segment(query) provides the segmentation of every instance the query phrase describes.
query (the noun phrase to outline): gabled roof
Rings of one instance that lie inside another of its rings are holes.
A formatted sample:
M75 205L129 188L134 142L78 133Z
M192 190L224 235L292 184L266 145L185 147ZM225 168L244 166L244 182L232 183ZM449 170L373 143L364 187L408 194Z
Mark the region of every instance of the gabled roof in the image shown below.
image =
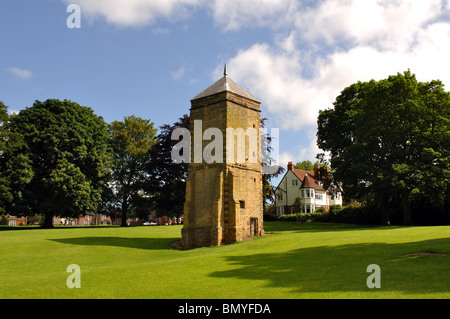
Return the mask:
M300 169L292 169L292 173L293 172L295 176L299 178L302 183L304 179L306 174L308 174L310 176L314 176L314 172L313 171L309 171Z
M306 175L310 176L314 176L314 172L300 169L291 169L292 173L300 180L300 183L303 183L304 179ZM276 188L278 190L281 183L289 172L289 170L288 170L280 181Z
M225 66L224 75L222 78L206 89L191 99L191 101L219 93L227 91L259 103L262 103L231 79L228 77Z

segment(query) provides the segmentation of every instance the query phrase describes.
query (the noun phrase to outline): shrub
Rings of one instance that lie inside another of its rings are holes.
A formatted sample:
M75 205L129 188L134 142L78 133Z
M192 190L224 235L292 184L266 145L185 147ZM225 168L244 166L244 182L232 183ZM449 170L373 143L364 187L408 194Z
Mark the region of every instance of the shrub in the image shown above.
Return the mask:
M366 206L356 207L352 206L340 207L342 208L333 207L330 211L329 221L337 223L360 224L370 225L375 224L381 224L381 218L380 213Z
M327 222L328 220L328 213L319 212L315 211L316 212L308 213L299 213L295 214L279 215L264 215L264 221L283 221L300 222L304 223L313 222Z
M0 225L8 225L8 220L5 216L1 216L0 221Z
M382 217L378 211L374 210L367 206L358 207L352 206L341 207L343 206L333 205L330 208L328 213L324 208L319 208L315 211L311 213L301 213L285 215L264 215L264 221L291 221L304 223L315 222L345 223L350 224L359 224L366 225L381 224Z

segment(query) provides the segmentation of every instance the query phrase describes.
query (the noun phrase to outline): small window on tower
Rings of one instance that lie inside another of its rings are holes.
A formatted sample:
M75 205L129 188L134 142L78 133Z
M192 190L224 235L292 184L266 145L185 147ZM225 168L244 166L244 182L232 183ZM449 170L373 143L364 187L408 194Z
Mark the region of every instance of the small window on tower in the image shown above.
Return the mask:
M241 210L242 209L245 209L245 201L239 201L240 205Z

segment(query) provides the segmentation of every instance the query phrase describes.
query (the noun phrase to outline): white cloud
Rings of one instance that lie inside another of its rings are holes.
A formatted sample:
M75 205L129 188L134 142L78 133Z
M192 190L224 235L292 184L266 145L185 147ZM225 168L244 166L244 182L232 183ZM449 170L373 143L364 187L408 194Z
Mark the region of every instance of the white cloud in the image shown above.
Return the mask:
M14 67L10 67L6 69L8 72L18 77L23 79L27 79L31 78L33 74L31 71Z
M175 80L179 80L184 74L185 73L185 69L184 65L182 66L177 70L172 72L171 75L172 73L172 78Z
M304 58L299 51L290 52L277 48L273 48L266 44L256 44L246 50L239 51L235 57L229 61L229 76L237 82L245 84L250 92L263 102L262 107L272 114L277 125L283 129L291 129L295 130L310 126L315 123L319 110L328 104L328 99L319 88L314 86L312 82L302 77L302 72L304 68L303 62Z
M157 28L152 29L152 33L157 34L169 34L170 32L170 30L166 28L157 27Z
M221 26L227 31L231 30L236 31L244 27L255 27L262 26L279 27L285 24L290 13L296 11L297 1L293 0L225 0L216 0L212 2L211 8L213 17L216 23Z
M63 0L68 4L75 3L80 5L82 17L85 14L90 17L95 17L99 16L103 17L110 23L122 26L135 26L148 25L154 23L157 18L161 17L173 19L187 17L190 11L200 4L204 0L114 0Z
M286 24L286 16L295 11L298 1L294 0L217 0L212 1L202 0L96 0L62 0L67 4L77 3L81 8L81 15L85 14L90 17L103 17L110 23L122 26L139 26L152 24L157 19L162 17L170 19L183 18L189 17L194 10L198 8L202 8L210 12L216 24L222 27L225 31L238 30L244 27L251 27L266 26L275 27L274 20L278 26Z
M444 7L444 2L440 0L419 1L415 0L388 0L384 1L370 0L350 0L346 1L334 0L324 0L318 6L296 13L296 26L302 33L305 38L311 41L323 40L328 44L341 44L347 42L354 44L372 44L384 49L395 46L405 48L414 40L415 33L427 23L440 16Z

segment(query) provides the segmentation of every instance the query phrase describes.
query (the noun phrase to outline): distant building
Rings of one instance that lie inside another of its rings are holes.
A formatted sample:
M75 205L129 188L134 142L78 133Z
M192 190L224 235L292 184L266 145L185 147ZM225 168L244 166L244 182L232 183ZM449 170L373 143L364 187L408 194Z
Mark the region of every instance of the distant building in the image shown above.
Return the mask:
M334 188L324 189L322 184L315 175L314 171L308 171L293 168L292 162L288 162L288 170L280 182L275 191L275 206L276 214L280 215L298 213L308 213L313 212L320 207L324 207L327 211L331 205L342 205L342 193Z
M12 216L8 214L8 215L5 216L8 221L8 225L10 226L14 226L27 225L27 217L25 216L22 217Z

